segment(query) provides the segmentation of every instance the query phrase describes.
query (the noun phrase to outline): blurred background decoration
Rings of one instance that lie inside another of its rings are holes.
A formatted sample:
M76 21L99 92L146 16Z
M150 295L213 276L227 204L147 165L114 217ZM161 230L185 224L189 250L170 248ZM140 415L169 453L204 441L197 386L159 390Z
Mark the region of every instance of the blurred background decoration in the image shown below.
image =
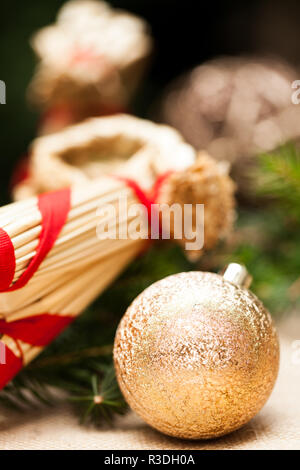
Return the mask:
M266 151L270 151L287 141L297 140L300 135L300 109L291 102L291 85L297 78L297 70L281 60L259 57L234 57L226 56L209 61L193 69L170 85L161 102L159 115L159 119L178 129L188 142L197 148L204 148L215 158L222 161L228 161L231 167L231 173L238 186L238 192L249 200L251 189L251 175L256 155Z
M238 206L236 228L228 243L207 254L196 264L187 261L179 247L158 244L129 268L114 285L107 290L96 303L36 360L13 381L0 396L1 402L15 407L26 403L21 390L29 390L43 402L52 401L44 385L51 384L69 391L73 399L85 408L85 415L97 419L99 414L110 418L112 409L123 411L124 403L115 388L108 401L116 403L111 407L97 405L93 398L99 390L98 378L107 373L105 383L111 390L110 355L115 327L131 301L146 287L155 281L170 274L193 269L217 271L230 261L244 263L254 278L253 290L276 317L281 317L297 307L300 297L300 153L296 146L300 130L299 118L300 106L290 105L288 90L293 80L300 79L300 41L298 20L300 12L300 3L296 0L236 0L208 2L165 0L113 0L108 3L144 18L150 26L154 42L152 62L128 110L136 115L167 121L179 128L194 145L208 148L214 153L212 142L222 134L224 124L227 120L228 103L237 102L237 111L233 125L226 134L237 148L235 153L229 145L225 158L236 161L233 174L240 174L241 165L243 177L250 174L239 156L251 157L261 150L269 153L253 157L256 163L247 186L238 177L237 181L243 193ZM1 7L0 26L0 78L7 84L7 104L0 107L0 165L1 169L0 202L4 204L10 200L10 179L17 162L37 133L39 113L26 103L26 92L37 63L28 41L34 32L56 21L57 12L64 2L60 0L52 0L19 2L12 0ZM206 87L201 77L202 71L212 73L202 64L226 56L233 57L215 63L229 79L226 86L220 88L217 100L197 104L197 89L206 96ZM291 119L281 119L276 132L272 126L266 130L263 126L259 138L260 146L255 146L247 134L246 142L237 133L244 119L246 134L254 125L245 118L245 99L251 108L252 102L246 94L251 87L260 111L255 115L254 124L269 123L278 124L278 116L292 115ZM245 82L239 83L239 93L233 93L233 76L244 66ZM180 98L177 103L173 93L168 91L177 77L186 77L180 83ZM254 64L240 57L264 57L263 62ZM166 96L172 97L173 106L166 106ZM204 139L207 124L211 125L211 113L213 125Z
M213 3L188 0L184 2L171 0L114 0L109 2L115 7L122 8L143 18L150 24L155 43L155 52L149 72L132 107L133 111L142 116L149 115L150 108L170 81L193 67L218 56L260 53L278 54L295 65L300 64L300 45L297 20L300 7L298 0L288 0L284 2L277 0L231 0L227 2L217 1ZM36 64L36 59L29 43L30 39L35 31L54 22L59 9L65 2L61 0L46 0L39 2L32 0L21 3L16 0L1 5L0 29L1 33L0 50L0 79L7 83L7 104L0 107L1 131L0 135L1 163L1 201L9 201L8 181L16 162L36 134L38 114L33 108L29 109L26 100L26 89L32 77Z
M110 114L126 110L133 95L142 78L152 50L152 40L149 27L144 20L125 11L112 8L105 2L90 0L77 0L67 2L58 12L56 22L37 31L30 40L38 59L38 64L28 90L29 102L37 106L43 113L39 133L50 133L94 115Z

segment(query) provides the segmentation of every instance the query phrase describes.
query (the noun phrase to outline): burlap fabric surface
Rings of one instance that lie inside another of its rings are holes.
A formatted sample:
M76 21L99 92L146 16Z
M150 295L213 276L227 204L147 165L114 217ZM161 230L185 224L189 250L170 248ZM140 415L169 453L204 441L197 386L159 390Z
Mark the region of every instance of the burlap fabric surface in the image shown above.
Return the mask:
M173 439L156 432L143 423L137 416L131 413L117 421L113 429L109 428L97 430L80 426L77 420L68 408L54 408L23 415L13 414L1 414L0 429L0 449L4 450L39 449L109 449L117 450L150 449L189 449L300 449L300 317L299 313L289 317L279 325L281 349L281 363L278 381L270 399L261 412L247 425L238 431L217 440L192 442Z

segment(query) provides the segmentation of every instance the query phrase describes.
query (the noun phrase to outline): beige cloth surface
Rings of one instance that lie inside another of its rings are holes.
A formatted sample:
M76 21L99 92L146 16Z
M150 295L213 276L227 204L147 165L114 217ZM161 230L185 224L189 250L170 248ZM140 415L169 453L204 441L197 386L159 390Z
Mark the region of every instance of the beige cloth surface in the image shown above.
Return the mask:
M281 347L281 362L278 380L271 397L261 412L249 423L241 429L218 440L189 442L167 437L153 430L142 422L137 416L131 413L117 421L113 429L109 428L98 430L91 427L87 428L81 426L68 408L54 408L23 415L9 414L0 417L0 449L4 450L39 449L97 449L111 450L158 449L168 450L173 449L284 449L300 449L300 316L300 315L291 316L279 327Z

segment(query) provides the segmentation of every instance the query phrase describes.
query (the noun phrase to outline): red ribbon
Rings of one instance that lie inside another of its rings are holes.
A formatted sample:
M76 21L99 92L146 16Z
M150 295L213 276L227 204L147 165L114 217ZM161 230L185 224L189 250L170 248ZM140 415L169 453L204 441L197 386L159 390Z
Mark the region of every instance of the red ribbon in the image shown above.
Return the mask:
M5 354L6 362L0 365L0 390L21 370L24 364L22 350L18 342L20 340L35 346L44 347L47 345L71 323L74 317L70 316L63 316L55 314L48 314L46 313L11 322L7 322L4 320L0 320L0 332L9 336L13 339L20 352L20 357L14 354L12 350L6 346Z
M6 386L18 373L22 368L23 366L23 358L21 357L17 357L6 345L5 350L5 364L0 364L0 390Z
M14 277L16 263L15 262L15 253L13 245L10 238L6 232L0 227L0 292L3 292L7 290L7 287L9 287Z
M42 218L41 224L42 228L38 246L36 250L36 254L33 258L24 272L15 283L11 285L14 277L16 264L14 248L10 238L4 230L0 228L0 292L10 292L24 287L32 277L53 246L60 232L66 221L70 208L70 189L64 189L58 191L41 194L38 198L38 205Z
M56 314L51 314L45 313L10 322L0 319L0 330L2 334L5 334L16 340L20 340L33 345L43 347L50 343L53 338L57 336L65 327L69 325L73 318L70 316L64 316Z
M30 176L30 157L29 153L25 153L27 154L22 155L15 167L12 174L9 186L11 191L18 185L28 180Z
M125 182L129 188L131 188L135 194L138 200L143 204L147 211L148 221L150 228L154 228L153 232L156 233L161 234L161 227L160 220L158 220L159 227L153 227L153 223L156 222L152 220L152 206L157 203L160 191L162 186L172 173L172 171L168 171L159 176L152 187L149 193L142 189L140 185L135 181L129 178L124 177L120 176L114 176L115 178Z

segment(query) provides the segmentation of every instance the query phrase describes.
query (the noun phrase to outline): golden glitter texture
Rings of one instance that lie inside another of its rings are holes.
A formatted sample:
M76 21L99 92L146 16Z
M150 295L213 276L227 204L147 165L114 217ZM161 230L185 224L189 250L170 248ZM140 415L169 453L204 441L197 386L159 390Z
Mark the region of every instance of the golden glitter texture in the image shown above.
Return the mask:
M170 276L152 285L136 298L128 309L119 326L115 339L114 358L118 382L129 405L149 424L163 433L181 438L202 439L220 436L237 429L250 420L262 407L272 391L278 371L279 353L278 339L269 313L253 294L213 273L191 272Z

